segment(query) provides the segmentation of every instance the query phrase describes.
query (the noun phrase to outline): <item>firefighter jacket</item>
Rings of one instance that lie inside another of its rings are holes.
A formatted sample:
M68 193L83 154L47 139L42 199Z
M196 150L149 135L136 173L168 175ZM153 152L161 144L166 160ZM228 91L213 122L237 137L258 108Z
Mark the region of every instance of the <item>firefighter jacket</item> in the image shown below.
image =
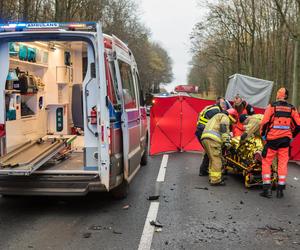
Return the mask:
M220 106L216 104L205 107L201 112L200 112L198 117L197 126L200 125L204 125L204 127L207 123L209 119L210 120L213 116L222 111Z
M256 114L248 117L247 119L249 119L248 124L244 125L244 133L247 133L247 138L251 137L252 135L259 136L260 136L260 126L261 122L263 119L264 115L260 114Z
M294 106L290 104L285 101L277 101L268 106L265 112L264 117L261 124L261 135L266 137L267 141L270 141L282 139L287 139L288 143L292 138L296 136L299 131L300 125L300 120L299 115Z
M228 116L226 114L222 113L218 113L210 119L206 125L200 140L207 139L211 139L217 142L222 143L229 142L230 140L230 128L229 130L230 124L230 120Z

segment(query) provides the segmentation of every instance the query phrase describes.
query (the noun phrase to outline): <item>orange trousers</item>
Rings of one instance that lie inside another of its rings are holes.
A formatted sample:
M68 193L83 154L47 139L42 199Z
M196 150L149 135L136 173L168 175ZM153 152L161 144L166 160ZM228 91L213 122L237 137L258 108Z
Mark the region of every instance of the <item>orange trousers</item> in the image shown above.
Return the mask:
M271 167L273 160L276 156L277 154L278 160L278 185L284 185L286 184L287 172L289 157L289 147L284 147L286 148L279 148L276 150L274 150L270 148L267 149L267 153L265 157L262 160L262 176L263 184L271 184Z

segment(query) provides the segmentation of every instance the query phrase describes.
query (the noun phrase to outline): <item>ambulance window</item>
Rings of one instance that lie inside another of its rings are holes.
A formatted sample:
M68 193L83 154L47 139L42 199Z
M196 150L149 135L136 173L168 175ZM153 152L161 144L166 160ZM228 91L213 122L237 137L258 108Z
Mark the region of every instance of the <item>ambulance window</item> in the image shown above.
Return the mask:
M130 65L127 64L127 63L120 61L119 62L119 66L122 84L122 89L125 106L125 109L132 109L137 107L136 96L134 84L133 77Z
M115 67L114 63L113 61L109 63L110 72L112 77L113 86L113 90L116 96L118 104L119 103L121 103L121 99L119 95L119 92L117 79Z

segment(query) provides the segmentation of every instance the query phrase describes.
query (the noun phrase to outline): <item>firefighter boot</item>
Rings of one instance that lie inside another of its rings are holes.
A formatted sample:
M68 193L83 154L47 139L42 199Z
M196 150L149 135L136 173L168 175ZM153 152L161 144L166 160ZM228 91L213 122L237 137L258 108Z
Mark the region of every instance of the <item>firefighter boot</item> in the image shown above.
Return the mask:
M263 187L263 192L260 193L260 196L267 198L271 198L272 196L271 185L269 184L264 184Z
M205 154L203 158L202 163L200 167L199 174L199 176L208 176L209 160L209 158L207 154L205 152Z
M278 185L277 188L277 193L276 197L278 198L282 198L284 196L283 191L285 188L285 186L283 185Z

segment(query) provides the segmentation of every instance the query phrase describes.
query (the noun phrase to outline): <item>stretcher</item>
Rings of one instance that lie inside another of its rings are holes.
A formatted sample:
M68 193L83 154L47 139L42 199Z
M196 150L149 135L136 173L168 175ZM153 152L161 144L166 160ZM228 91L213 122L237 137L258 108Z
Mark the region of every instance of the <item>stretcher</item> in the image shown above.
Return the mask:
M45 137L37 140L29 141L19 146L12 151L1 157L0 158L0 175L23 175L27 176L30 175L44 164L50 160L60 152L68 147L69 143L75 138L71 137Z
M224 155L224 161L225 171L235 174L242 175L244 178L245 187L249 188L250 187L255 186L262 185L262 158L261 154L264 146L261 137L252 137L242 142L240 141L240 137L234 137L231 141L232 146L229 150L225 150ZM273 184L277 182L277 169L275 161L274 161L271 168L272 170L272 182Z

